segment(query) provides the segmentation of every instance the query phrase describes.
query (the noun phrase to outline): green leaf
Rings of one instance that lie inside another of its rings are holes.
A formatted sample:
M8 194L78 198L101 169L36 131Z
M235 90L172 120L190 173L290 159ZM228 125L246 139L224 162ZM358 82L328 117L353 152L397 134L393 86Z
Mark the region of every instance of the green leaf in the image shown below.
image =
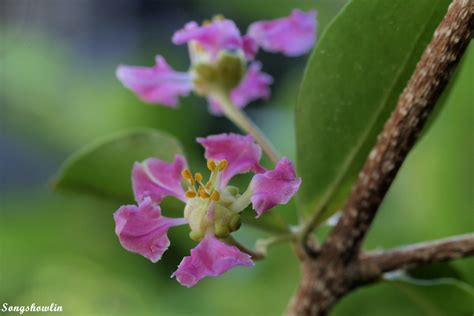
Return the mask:
M474 288L470 285L464 282L450 278L446 278L427 280L416 279L407 277L401 277L385 281L399 289L407 295L424 313L423 315L438 316L458 316L471 315L474 310Z
M121 202L133 202L133 196L131 184L131 171L134 162L153 157L172 162L176 154L183 154L181 146L177 140L171 136L152 129L136 129L123 132L100 139L76 152L64 163L53 184L54 188L79 191L117 200Z
M291 232L288 225L281 216L274 211L269 212L265 214L260 218L256 218L256 214L254 210L249 208L242 212L241 218L243 223L274 234L283 234Z
M308 63L300 91L296 108L297 168L303 180L299 195L299 202L306 216L325 209L319 223L341 208L369 152L390 113L394 108L399 95L403 89L424 49L431 38L434 30L446 11L450 0L419 0L415 1L397 0L352 0L345 7L323 34Z

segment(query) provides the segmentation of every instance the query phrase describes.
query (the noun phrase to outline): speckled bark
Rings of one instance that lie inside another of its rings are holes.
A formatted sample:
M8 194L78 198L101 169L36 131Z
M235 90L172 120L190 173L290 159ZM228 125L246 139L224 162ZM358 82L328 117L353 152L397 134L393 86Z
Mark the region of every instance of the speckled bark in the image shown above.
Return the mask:
M416 244L384 251L375 251L362 254L359 259L359 266L364 269L360 278L366 282L380 278L383 273L399 269L404 269L413 267L422 264L437 262L449 261L465 257L474 255L474 233L456 236L444 239Z
M396 108L389 118L372 151L367 159L342 213L341 218L315 257L308 254L302 258L302 279L288 309L288 315L295 316L326 315L331 306L351 289L368 282L365 266L361 266L359 259L360 246L371 224L382 201L404 160L414 144L428 117L449 80L464 51L472 37L474 18L474 7L473 0L454 0L443 20L436 30L432 40L424 52L409 82L399 98ZM396 251L386 257L391 259L401 254ZM422 255L423 259L418 263L434 261ZM403 260L398 263L404 268ZM397 269L398 265L390 268ZM430 252L433 257L436 253Z

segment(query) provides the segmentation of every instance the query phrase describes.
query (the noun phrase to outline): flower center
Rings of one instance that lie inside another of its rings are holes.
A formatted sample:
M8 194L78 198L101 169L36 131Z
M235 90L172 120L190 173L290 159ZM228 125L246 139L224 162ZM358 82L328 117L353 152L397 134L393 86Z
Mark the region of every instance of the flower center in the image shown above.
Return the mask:
M208 181L204 184L202 173L196 173L193 175L189 169L184 169L182 175L188 184L188 188L185 194L188 199L185 209L184 215L188 220L189 225L191 229L190 236L193 240L199 241L209 232L213 233L216 237L224 238L240 227L240 215L234 211L230 210L230 206L234 203L239 194L239 190L231 185L221 189L219 185L221 172L225 170L228 164L227 160L223 160L219 161L209 160L207 166L211 173Z
M208 160L207 165L208 168L211 172L210 178L205 185L202 181L203 177L201 173L195 173L194 177L189 169L184 169L182 172L182 177L187 181L188 185L188 189L185 193L186 197L190 199L192 198L199 197L204 200L209 199L216 202L220 200L220 194L217 189L219 180L220 180L219 176L220 172L224 171L228 164L227 160L222 160L216 163L214 160ZM198 185L198 189L196 191L196 184Z

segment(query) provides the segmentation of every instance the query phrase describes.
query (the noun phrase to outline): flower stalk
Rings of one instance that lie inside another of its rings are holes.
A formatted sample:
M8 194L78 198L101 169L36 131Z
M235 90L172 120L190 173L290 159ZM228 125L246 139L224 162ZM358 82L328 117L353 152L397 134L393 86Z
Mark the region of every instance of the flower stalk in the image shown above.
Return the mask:
M212 96L219 102L225 116L241 129L243 131L253 136L256 142L261 146L263 151L275 165L279 160L280 156L270 141L265 135L252 121L245 113L236 106L234 104L227 94L221 93L217 93Z
M258 249L251 249L245 246L239 242L232 236L230 235L226 240L227 243L236 247L241 251L251 256L252 260L256 261L265 259L266 255L266 253L261 251Z

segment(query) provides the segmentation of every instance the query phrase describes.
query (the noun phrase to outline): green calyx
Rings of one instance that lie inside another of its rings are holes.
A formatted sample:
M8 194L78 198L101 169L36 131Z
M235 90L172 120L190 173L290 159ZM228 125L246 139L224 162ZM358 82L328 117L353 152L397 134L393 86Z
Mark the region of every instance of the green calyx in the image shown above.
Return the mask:
M209 95L223 92L226 94L230 93L239 83L243 77L245 72L245 59L241 54L232 52L221 52L218 57L217 61L214 63L199 63L194 65L193 68L194 78L193 83L196 91L203 95Z

